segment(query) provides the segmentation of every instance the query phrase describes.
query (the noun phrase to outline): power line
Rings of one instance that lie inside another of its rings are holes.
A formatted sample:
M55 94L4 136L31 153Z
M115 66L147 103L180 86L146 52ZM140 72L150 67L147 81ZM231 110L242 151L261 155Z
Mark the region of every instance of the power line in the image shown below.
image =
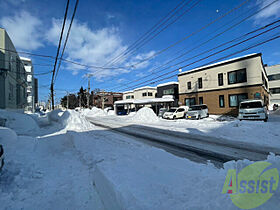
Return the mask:
M179 68L185 68L186 67L194 64L201 61L209 58L213 56L223 52L227 50L232 48L257 37L275 29L279 27L280 27L280 25L276 26L263 32L246 39L242 41L225 48L221 50L211 54L207 56L193 62L180 67ZM146 83L147 82L151 81L158 78L162 77L171 73L178 70L178 68L174 70L173 70L156 77L143 82L136 85L134 86L138 86ZM127 89L135 87L133 86L131 86Z
M151 37L149 39L149 35L150 35L157 31L157 29L158 29L170 20L173 16L190 3L193 1L191 0L184 5L176 11L166 20L157 27L147 36L140 42L136 44L133 48L130 49L121 56L120 56L116 59L114 59L110 62L105 65L105 66L111 63L112 64L113 64L119 61L119 60L130 52L134 52L142 47L158 35L171 25L174 23L189 11L201 1L202 0L199 0L192 6L186 10L174 20L168 24L157 33ZM134 50L132 49L135 48Z
M140 61L131 65L130 66L130 67L134 67L142 63L152 59L157 56L170 49L174 47L184 41L188 39L198 33L207 28L218 21L224 18L231 13L245 5L249 0L245 0L240 4L232 9L231 9L222 15L217 18L213 20L209 23L205 25L197 30L179 40L165 48L159 51L153 55L147 58L143 59Z
M225 30L223 31L199 45L185 52L179 56L173 59L172 59L160 66L155 68L152 70L150 71L154 71L160 68L161 67L165 66L170 63L187 54L194 50L195 50L207 43L221 35L226 32L240 24L249 19L255 15L266 9L279 0L276 0L265 6L254 13L246 17L240 21L231 26ZM142 77L136 80L126 83L126 85L129 84L137 82L149 77L150 76L154 75L155 74L154 72L150 74ZM155 73L158 73L163 71L167 69L176 66L183 62L180 62L173 65L166 67L163 69ZM271 25L272 24L274 24L279 21L275 21L274 23L269 24L263 27L265 28ZM257 30L256 30L244 35L244 36L257 31ZM194 56L189 59L183 61L186 61L191 59L196 57L198 56ZM117 86L112 88L117 88L122 86L120 85ZM217 48L219 47L217 47L210 50L211 51ZM264 28L262 28L262 27L258 29L259 30ZM229 41L231 42L235 41L233 40ZM222 28L224 26L223 24ZM226 23L225 25L227 25ZM202 54L204 54L203 52Z
M71 28L73 23L77 8L79 1L80 0L76 0L76 1L73 14L71 20L67 33L66 38L64 44L64 45L59 61L59 63L55 77L55 81L56 79L61 65L61 61L63 57L66 47L68 39L70 34Z
M59 55L61 44L62 39L65 25L67 17L68 10L69 4L69 0L67 0L66 10L65 11L63 23L62 28L60 35L59 43L58 45L57 52L54 65L52 77L50 89L51 93L52 105L52 109L54 109L54 87L53 89L54 83L54 78L56 69L57 61Z

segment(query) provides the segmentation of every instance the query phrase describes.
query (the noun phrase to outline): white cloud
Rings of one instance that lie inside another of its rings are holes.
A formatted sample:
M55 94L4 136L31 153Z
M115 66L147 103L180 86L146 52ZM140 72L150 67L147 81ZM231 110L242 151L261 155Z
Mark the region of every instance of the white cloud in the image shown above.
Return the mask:
M41 30L42 22L37 18L33 16L29 13L25 11L20 12L14 16L10 17L4 17L0 19L0 25L4 28L5 28L11 39L13 43L17 49L26 50L33 50L37 49L43 45L41 37Z
M276 18L280 17L280 3L278 0L277 2L273 4L259 13L255 16L255 20L257 24L261 23L263 21L267 20L269 18ZM273 2L275 0L257 0L256 3L257 5L261 5L258 7L262 8Z
M73 23L71 31L67 45L65 54L64 58L72 60L88 65L95 66L103 66L110 60L114 58L122 52L128 47L124 45L120 35L119 37L118 29L113 27L109 28L104 28L97 30L93 30L85 23L75 22ZM113 76L117 75L121 73L128 73L133 69L128 68L131 64L136 62L144 58L153 54L154 52L151 53L141 54L136 56L132 58L128 61L120 61L113 65L118 66L126 66L126 69L87 69L95 74L95 78L100 79L109 76ZM56 46L58 43L59 36L61 28L62 22L61 20L53 19L52 22L52 26L46 35L46 39L52 44ZM66 68L76 73L80 70L85 68L80 66L71 64L67 64ZM141 64L137 65L137 68L143 68L149 65L148 61ZM67 31L69 24L68 20L66 26L66 31Z

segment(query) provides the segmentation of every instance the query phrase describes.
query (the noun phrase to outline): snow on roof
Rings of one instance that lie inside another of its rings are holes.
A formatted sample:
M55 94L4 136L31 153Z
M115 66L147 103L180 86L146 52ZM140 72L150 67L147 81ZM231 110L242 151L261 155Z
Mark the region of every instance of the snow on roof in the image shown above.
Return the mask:
M175 84L179 84L179 83L174 81L172 82L163 83L158 85L156 86L158 87L165 86Z
M123 100L115 101L114 104L133 104L134 100L132 99L126 99L128 100Z
M245 58L250 57L255 55L256 56L261 54L259 53L251 53L253 54L243 55L245 56L236 57L231 59L225 60L215 63L204 66L201 66L197 68L186 71L183 72L178 74L179 75L184 75L184 74L199 70L205 68L207 68L218 65L225 63L230 62L241 59L241 58Z
M133 93L133 90L129 90L131 91L127 91L123 92L123 94L132 93Z
M29 58L24 57L20 57L20 58L22 61L26 61L31 62L31 59Z
M150 99L138 99L137 101L137 98L134 102L134 104L146 104L155 103L170 102L174 102L174 99L170 98L154 98Z
M122 100L117 101L113 104L117 105L118 104L146 104L157 103L170 102L174 102L174 99L170 98L153 98L151 99L138 99L132 100L134 99Z
M134 91L144 89L156 89L156 87L146 86L142 86L144 87L141 87L134 89Z

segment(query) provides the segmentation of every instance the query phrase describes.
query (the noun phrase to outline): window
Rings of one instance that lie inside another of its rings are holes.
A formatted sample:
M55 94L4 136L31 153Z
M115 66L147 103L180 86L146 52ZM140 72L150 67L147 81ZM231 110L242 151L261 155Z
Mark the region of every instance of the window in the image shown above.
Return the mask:
M236 95L229 95L229 106L232 107L238 107L240 102L243 100L248 98L248 94L238 94Z
M163 95L173 95L174 93L174 89L165 89L167 90L163 90Z
M270 92L273 94L280 94L280 88L270 88Z
M182 108L181 108L176 111L178 112L184 112L186 110Z
M134 95L132 95L131 98L134 99Z
M189 91L191 88L191 82L188 82L187 85Z
M153 93L152 92L148 92L148 96L153 96Z
M221 107L225 107L224 96L225 95L220 95L219 98L219 106Z
M246 69L240 69L242 70L231 71L233 72L228 72L228 84L233 84L247 82L247 80Z
M201 90L202 86L202 78L198 78L198 88L200 88Z
M203 97L199 97L199 104L203 104Z
M125 97L127 98L125 99L130 99L130 95L129 95Z
M219 73L218 76L218 84L219 86L223 86L223 73Z
M275 74L273 75L269 75L268 78L269 81L278 80L280 80L280 74Z
M188 98L186 99L185 100L186 106L189 106L196 105L196 101L195 98Z
M141 96L146 97L147 95L147 93L145 92L141 94L143 95Z

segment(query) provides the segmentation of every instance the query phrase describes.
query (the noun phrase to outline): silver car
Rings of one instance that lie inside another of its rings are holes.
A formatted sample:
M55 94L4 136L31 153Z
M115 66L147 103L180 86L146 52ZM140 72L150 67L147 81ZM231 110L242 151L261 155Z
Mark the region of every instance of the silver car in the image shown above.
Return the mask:
M186 119L194 119L198 120L204 118L209 117L208 109L207 105L203 104L202 105L198 105L190 106L190 107L186 115Z
M241 121L242 120L262 120L266 122L268 118L267 109L264 105L262 100L245 100L247 101L243 101L240 103L238 119Z

